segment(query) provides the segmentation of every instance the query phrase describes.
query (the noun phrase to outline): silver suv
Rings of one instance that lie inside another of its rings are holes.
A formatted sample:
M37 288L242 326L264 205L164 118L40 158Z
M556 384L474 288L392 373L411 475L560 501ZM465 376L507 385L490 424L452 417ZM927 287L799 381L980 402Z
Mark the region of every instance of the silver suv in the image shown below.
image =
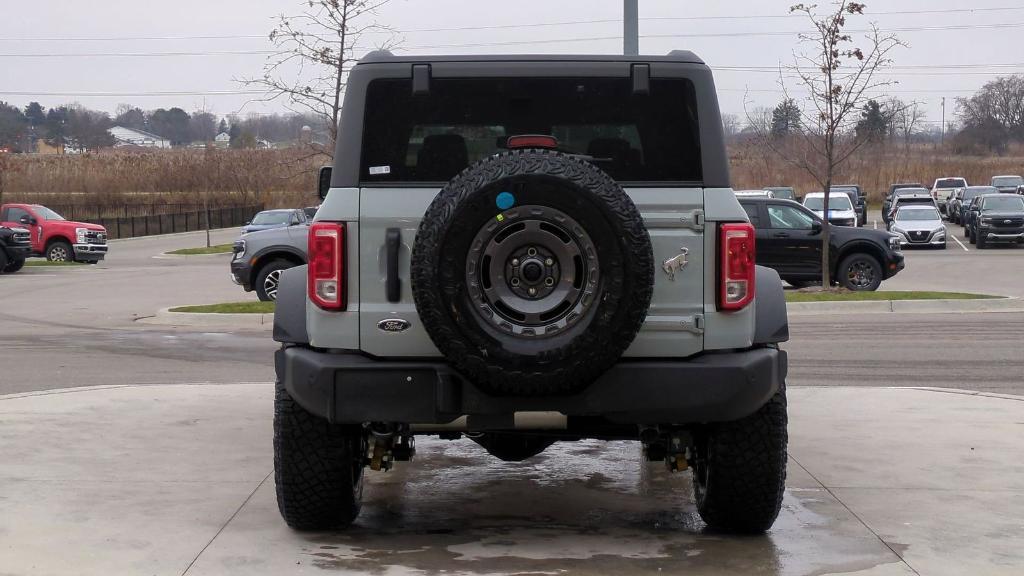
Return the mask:
M698 512L712 528L740 532L768 530L778 514L784 489L787 439L786 355L777 345L789 337L782 284L774 270L754 266L754 230L732 190L712 70L689 51L658 57L568 56L411 57L375 52L355 66L348 81L333 166L320 174L323 203L309 232L309 265L283 272L275 316L277 391L275 402L275 476L280 512L289 525L303 530L345 526L359 513L364 467L380 471L414 456L414 435L470 438L500 459L517 461L532 457L555 442L588 438L637 440L649 458L677 471L691 469Z

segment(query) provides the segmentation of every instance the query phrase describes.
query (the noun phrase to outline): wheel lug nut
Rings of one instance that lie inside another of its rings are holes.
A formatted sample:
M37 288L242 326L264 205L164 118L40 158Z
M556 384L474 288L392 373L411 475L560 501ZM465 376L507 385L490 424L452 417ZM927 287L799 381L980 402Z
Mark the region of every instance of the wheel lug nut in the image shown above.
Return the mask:
M545 265L550 266L552 266L554 263L553 259L549 258L545 260Z
M527 252L529 256L536 256L537 252L536 248L530 247Z
M529 288L528 293L532 296L536 294L536 289L534 288Z
M552 277L547 277L544 282L546 286L550 287L554 285L555 281Z
M514 259L511 261L511 265L514 267L519 266L520 263L518 259Z
M514 287L518 287L520 284L520 280L517 278L512 278L510 281L511 285Z

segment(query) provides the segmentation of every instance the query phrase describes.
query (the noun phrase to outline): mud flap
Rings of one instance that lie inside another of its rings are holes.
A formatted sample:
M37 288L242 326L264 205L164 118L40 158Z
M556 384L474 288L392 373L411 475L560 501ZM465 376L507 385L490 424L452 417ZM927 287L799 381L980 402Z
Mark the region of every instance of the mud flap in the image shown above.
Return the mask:
M278 342L293 344L309 344L309 339L306 323L306 299L307 265L303 265L290 268L282 272L275 308L273 331L273 339Z
M781 279L776 271L766 267L756 266L755 333L753 344L768 344L784 342L789 340L788 320L784 290Z

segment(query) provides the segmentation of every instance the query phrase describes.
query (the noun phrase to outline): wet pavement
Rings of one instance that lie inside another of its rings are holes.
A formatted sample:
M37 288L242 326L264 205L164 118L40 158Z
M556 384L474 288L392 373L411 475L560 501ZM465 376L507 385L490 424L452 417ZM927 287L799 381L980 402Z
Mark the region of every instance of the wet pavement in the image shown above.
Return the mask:
M501 463L470 442L420 438L416 460L386 474L370 473L361 516L349 531L301 534L288 529L276 512L270 448L272 389L266 384L212 386L159 385L91 388L0 397L0 574L467 574L928 574L1021 574L1024 563L1024 399L1014 396L975 395L918 389L791 388L791 459L784 508L772 532L762 537L736 537L706 532L693 506L689 474L670 474L660 465L644 463L636 443L595 441L557 444L540 456L523 463Z

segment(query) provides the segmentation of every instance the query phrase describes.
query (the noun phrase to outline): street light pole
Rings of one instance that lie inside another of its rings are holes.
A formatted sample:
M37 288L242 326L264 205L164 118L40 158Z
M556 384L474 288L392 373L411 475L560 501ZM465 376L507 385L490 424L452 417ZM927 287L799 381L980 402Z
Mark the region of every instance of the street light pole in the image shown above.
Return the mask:
M631 56L639 55L638 4L638 0L624 0L624 14L623 18L624 28L624 55Z

